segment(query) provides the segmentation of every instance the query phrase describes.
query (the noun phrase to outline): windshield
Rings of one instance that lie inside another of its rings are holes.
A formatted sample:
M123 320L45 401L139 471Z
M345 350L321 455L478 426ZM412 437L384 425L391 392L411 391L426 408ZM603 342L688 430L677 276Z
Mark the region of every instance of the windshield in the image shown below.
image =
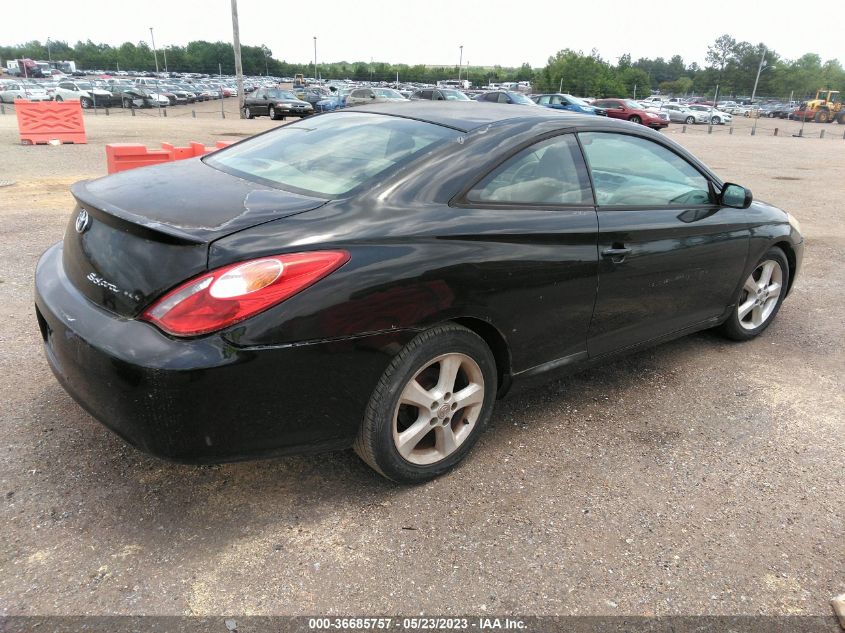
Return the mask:
M445 89L441 89L440 92L444 96L446 100L457 100L470 101L470 99L463 93L457 90Z
M459 131L415 120L367 113L338 113L297 122L245 141L207 157L204 161L210 166L243 178L266 182L273 185L323 196L344 194L436 144L457 138Z
M536 105L532 100L521 94L512 92L508 93L515 104Z
M571 105L572 104L584 107L592 107L585 101L577 97L568 94L563 95Z
M644 106L641 104L632 100L624 100L624 102L623 102L627 108L634 109L642 109Z
M283 99L287 99L297 101L298 99L292 92L281 90L267 90L267 96L273 98Z
M373 91L376 97L392 99L404 99L404 97L398 92L392 89L382 88L374 88Z

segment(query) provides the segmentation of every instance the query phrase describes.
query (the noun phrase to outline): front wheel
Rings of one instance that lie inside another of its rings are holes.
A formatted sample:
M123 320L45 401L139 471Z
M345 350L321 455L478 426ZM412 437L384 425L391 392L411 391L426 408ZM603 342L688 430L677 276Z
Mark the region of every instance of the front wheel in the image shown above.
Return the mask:
M249 107L245 107L244 110L244 118L248 119L252 119L254 118L254 114L252 112Z
M686 117L685 124L689 125L693 125L695 122L695 118L692 116Z
M270 119L273 120L277 120L278 118L276 111L274 107L275 106L269 106L268 113Z
M80 99L80 104L82 109L87 109L91 108L92 104L91 100L84 97Z
M56 102L62 102L63 100L64 99L60 96L56 96L55 99Z
M472 331L456 324L448 324L434 327L418 335L396 355L380 379L371 397L354 446L356 453L372 468L389 479L404 484L420 483L448 472L469 452L491 417L497 386L497 375L494 357L486 343Z
M721 120L718 116L715 116L711 118L711 123L712 125L716 125L720 124Z
M628 120L633 123L638 124L642 123L641 122L641 118L637 115L632 115Z
M748 340L760 334L770 325L780 308L788 288L790 271L786 257L779 247L769 249L748 277L740 290L730 316L721 327L722 333L729 338L740 341Z

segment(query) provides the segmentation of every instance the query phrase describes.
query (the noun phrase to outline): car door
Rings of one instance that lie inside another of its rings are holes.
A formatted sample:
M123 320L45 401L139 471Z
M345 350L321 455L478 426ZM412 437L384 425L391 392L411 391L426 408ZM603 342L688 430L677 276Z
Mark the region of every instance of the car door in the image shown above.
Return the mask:
M588 341L590 357L595 357L708 322L714 324L731 302L745 267L750 231L746 211L718 206L710 180L686 158L658 141L627 133L605 132L581 132L579 136L591 174L596 197L598 221L599 285Z
M246 100L247 103L256 115L268 115L268 100L267 102L268 92L266 89L259 89L253 93Z
M586 338L595 297L598 260L596 249L597 221L593 198L583 158L574 134L562 134L536 143L516 153L476 183L463 198L462 222L485 227L477 239L485 240L492 259L502 262L498 265L511 272L510 283L501 291L482 293L493 313L503 316L509 337L518 343L511 347L513 366L519 371L549 369L586 357Z
M605 109L608 117L620 119L627 119L627 115L624 106L620 101L612 100L603 100L595 102L597 106Z

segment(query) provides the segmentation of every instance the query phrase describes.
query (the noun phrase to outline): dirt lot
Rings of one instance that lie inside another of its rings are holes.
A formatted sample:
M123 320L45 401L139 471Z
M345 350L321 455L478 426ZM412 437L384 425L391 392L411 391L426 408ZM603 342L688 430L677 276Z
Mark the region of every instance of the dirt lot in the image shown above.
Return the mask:
M749 120L737 119L732 136L723 126L708 136L706 126L666 132L700 156L726 178L749 186L757 197L791 210L801 221L807 241L805 269L771 329L754 342L736 345L704 332L500 403L491 427L464 465L451 475L417 488L400 488L373 475L351 452L209 467L174 466L135 451L83 412L55 382L44 359L32 307L32 275L39 254L62 236L71 208L68 184L105 173L104 143L136 141L147 143L230 140L278 123L214 118L215 103L194 120L188 108L170 110L169 116L86 113L89 144L27 147L18 145L15 116L0 116L0 180L18 183L0 189L0 514L0 614L221 614L381 613L662 614L830 614L828 599L845 590L845 465L842 449L845 391L842 312L845 298L841 261L845 260L845 126L827 125L827 138L795 138L797 123L764 120L752 138ZM819 126L808 123L805 131L818 137Z

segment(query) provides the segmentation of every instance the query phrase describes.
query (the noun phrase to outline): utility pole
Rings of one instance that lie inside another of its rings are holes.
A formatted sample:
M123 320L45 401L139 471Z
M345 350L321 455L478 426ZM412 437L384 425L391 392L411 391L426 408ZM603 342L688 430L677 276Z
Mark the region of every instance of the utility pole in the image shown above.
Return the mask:
M157 58L157 54L154 37L153 27L149 27L154 54L156 73L158 77L159 69Z
M563 77L561 77L559 84L559 93L562 93L562 87Z
M166 51L167 47L165 46L163 49L165 71L165 73L168 73L168 68L166 55Z
M239 25L237 5L237 0L231 0L233 31L233 43L235 62L235 67L237 83L239 117L244 119L244 109L243 72L241 54L241 50L239 34Z
M313 35L314 49L314 78L319 82L318 72L317 57L317 37Z
M461 78L462 62L463 45L459 45L460 53L459 62L458 71L459 69L458 76L458 80L459 82Z
M52 61L50 43L50 37L48 37L47 40L46 45L47 43L48 59L49 65L52 69Z
M760 75L765 63L765 58L767 53L767 49L768 48L764 47L763 52L758 69L753 88L751 98L751 105L753 106Z

